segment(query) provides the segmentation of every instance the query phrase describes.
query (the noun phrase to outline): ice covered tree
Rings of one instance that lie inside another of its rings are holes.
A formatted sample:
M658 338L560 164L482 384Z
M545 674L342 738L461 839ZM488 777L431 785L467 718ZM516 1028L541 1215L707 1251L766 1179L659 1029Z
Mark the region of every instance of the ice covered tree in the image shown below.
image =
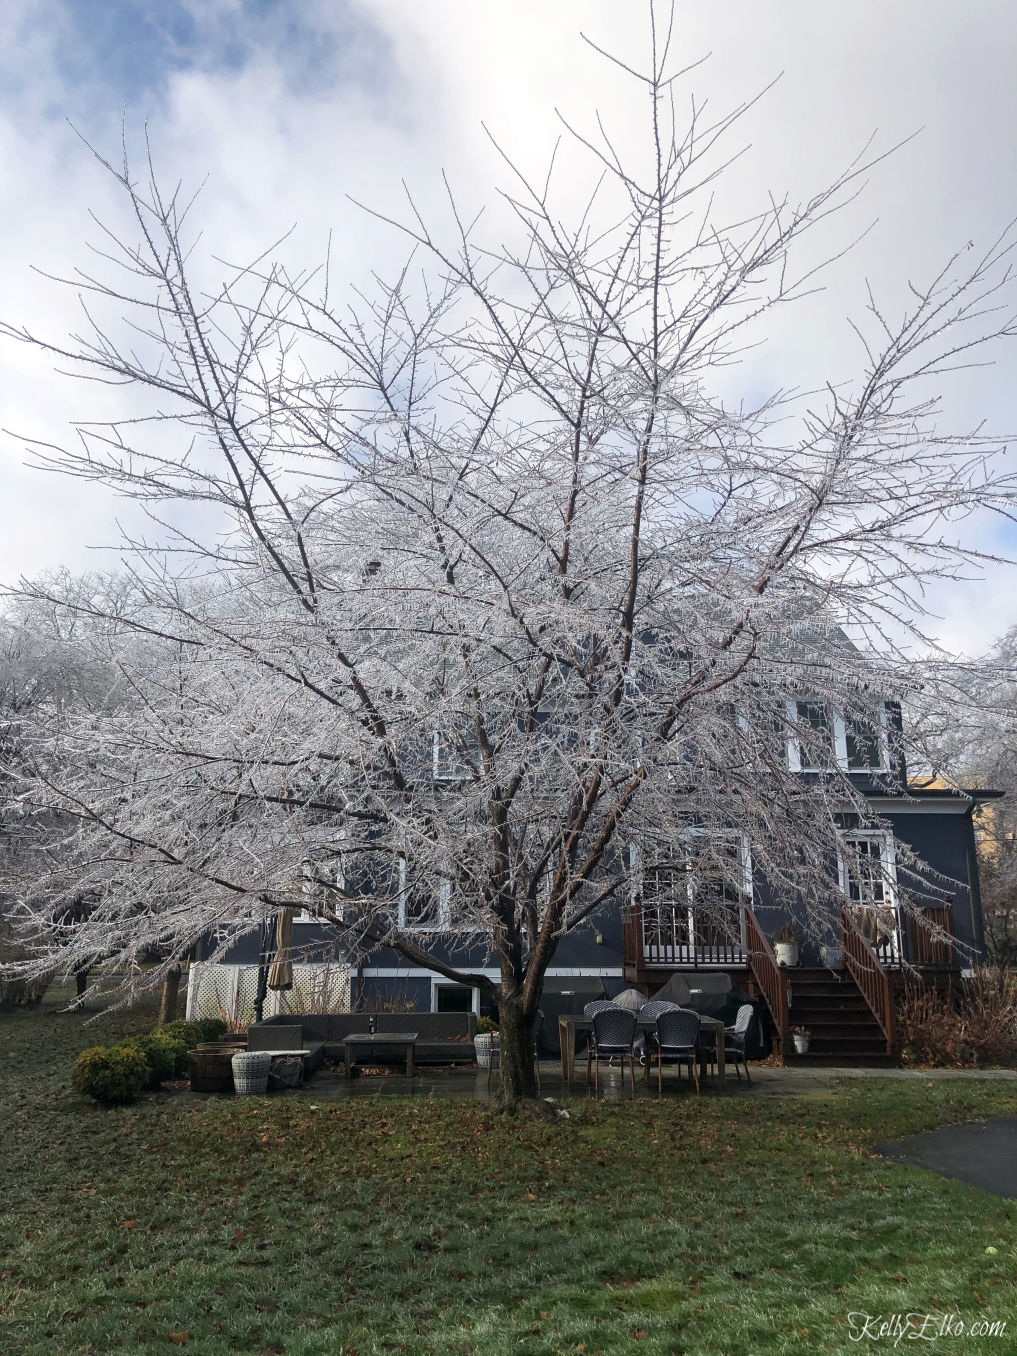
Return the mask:
M713 121L685 102L658 22L645 67L629 73L648 114L645 153L623 161L603 131L571 133L570 152L589 167L590 198L577 209L552 173L535 181L509 165L508 228L491 238L456 211L432 224L410 204L403 221L377 221L409 260L368 292L266 260L214 273L180 192L165 192L151 168L103 162L130 206L134 229L105 236L97 272L73 278L93 327L65 343L16 324L7 331L89 376L131 388L131 418L82 428L76 444L35 448L42 462L144 501L159 527L153 544L128 542L140 605L121 635L170 659L121 662L140 698L89 730L92 747L56 778L28 779L20 795L78 819L72 888L96 888L102 904L65 943L52 930L54 882L34 882L23 895L40 939L129 958L156 942L171 962L207 931L227 937L309 897L353 954L384 941L410 960L483 990L499 1005L505 1086L513 1097L533 1091L527 1034L557 945L607 901L623 905L650 880L689 874L718 929L730 928L730 894L745 889L743 843L774 891L794 896L817 935L830 925L840 817L872 814L833 754L822 710L837 709L862 755L886 701L905 692L927 583L976 555L959 544L961 521L976 509L1011 510L1016 487L990 437L943 428L936 389L946 374L1013 330L999 299L1009 280L1010 238L956 256L893 317L862 289L857 376L800 398L722 399L718 379L813 280L795 272L796 245L861 186L861 162L801 204L771 196L755 215L717 220L710 199L738 113ZM447 937L487 937L500 980L443 959ZM902 908L934 887L902 846ZM168 525L180 504L206 510L188 528ZM786 756L791 742L816 777L801 777ZM60 604L59 591L25 587Z
M987 960L998 965L1017 968L1017 723L1017 629L1010 628L978 659L957 662L940 670L940 682L916 700L915 748L931 778L950 784L1002 790L1004 798L979 808L976 827Z

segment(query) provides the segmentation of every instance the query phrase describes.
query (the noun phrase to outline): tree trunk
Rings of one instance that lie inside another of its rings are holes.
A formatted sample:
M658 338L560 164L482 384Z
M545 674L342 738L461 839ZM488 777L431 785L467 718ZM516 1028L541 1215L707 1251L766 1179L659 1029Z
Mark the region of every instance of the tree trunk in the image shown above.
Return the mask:
M498 1007L499 1019L499 1057L500 1079L498 1101L502 1106L511 1106L523 1099L535 1098L537 1093L534 1065L534 1052L532 1028L532 1017L526 1017L519 999L503 999L499 997Z
M76 995L79 1000L84 996L87 988L88 976L89 971L86 969L81 969L74 972L74 976L76 989Z
M181 967L177 964L168 970L162 986L158 1024L162 1025L176 1020L178 994L181 975Z

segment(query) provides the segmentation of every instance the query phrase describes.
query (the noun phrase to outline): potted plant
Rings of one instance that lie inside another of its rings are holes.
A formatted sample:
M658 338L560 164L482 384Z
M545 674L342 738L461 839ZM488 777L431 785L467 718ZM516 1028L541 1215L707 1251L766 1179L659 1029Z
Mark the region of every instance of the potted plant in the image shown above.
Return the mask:
M808 1053L810 1040L810 1033L807 1027L801 1026L793 1028L792 1035L796 1054L803 1055Z
M799 957L799 936L797 931L790 922L786 922L772 937L777 965L797 966Z
M843 949L841 945L823 945L821 948L821 953L823 964L832 970L838 970L842 968L843 964Z
M478 1066L483 1069L489 1068L491 1064L492 1052L497 1052L499 1045L499 1034L497 1024L492 1018L485 1016L479 1016L477 1023L477 1033L474 1038L476 1057Z

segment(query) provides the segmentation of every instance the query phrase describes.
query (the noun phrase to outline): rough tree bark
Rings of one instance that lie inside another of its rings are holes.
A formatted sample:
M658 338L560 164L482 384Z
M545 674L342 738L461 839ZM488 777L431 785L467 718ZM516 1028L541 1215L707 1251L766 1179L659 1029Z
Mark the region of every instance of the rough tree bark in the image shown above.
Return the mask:
M160 1026L176 1020L179 986L182 972L181 966L175 965L168 970L162 985L158 1022Z

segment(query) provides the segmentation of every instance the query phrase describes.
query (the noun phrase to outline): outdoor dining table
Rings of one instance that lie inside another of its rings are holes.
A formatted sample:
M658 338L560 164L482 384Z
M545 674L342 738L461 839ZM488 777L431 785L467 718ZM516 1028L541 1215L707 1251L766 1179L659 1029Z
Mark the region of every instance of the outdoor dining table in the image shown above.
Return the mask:
M558 1023L563 1086L569 1087L573 1076L575 1059L575 1039L577 1031L592 1032L594 1019L577 1014L559 1015ZM725 1055L725 1026L721 1019L699 1014L700 1018L700 1055L701 1075L704 1075L707 1054L703 1039L708 1033L712 1033L715 1045L718 1080L724 1080L726 1076ZM651 1033L656 1030L656 1021L652 1018L642 1018L636 1013L636 1028L638 1032Z

